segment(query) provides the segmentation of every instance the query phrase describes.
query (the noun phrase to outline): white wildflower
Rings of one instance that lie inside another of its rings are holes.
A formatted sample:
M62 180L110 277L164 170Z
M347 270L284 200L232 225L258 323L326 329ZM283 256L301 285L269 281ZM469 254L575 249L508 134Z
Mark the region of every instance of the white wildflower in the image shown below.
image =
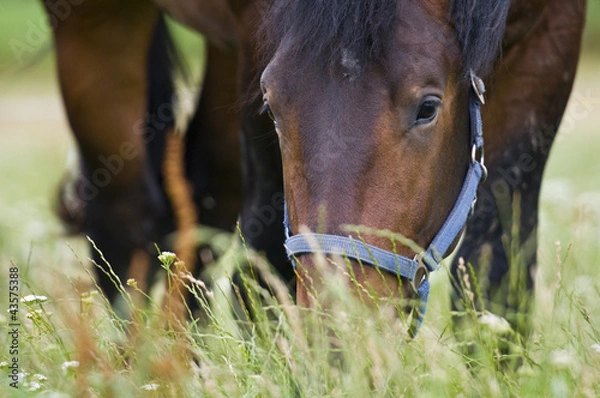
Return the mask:
M159 260L164 266L169 267L174 263L177 257L176 254L168 251L163 251L158 257Z
M574 361L572 354L565 350L555 350L550 353L550 363L556 367L562 369L571 367L573 365Z
M47 381L48 379L45 375L39 374L35 374L30 377L36 381L40 382Z
M87 304L93 304L94 302L94 297L98 295L98 292L96 291L88 291L90 292L85 292L81 294L81 302Z
M209 297L214 297L214 293L209 290L204 282L200 280L195 278L191 275L188 273L181 272L180 271L179 276L182 280L187 280L187 281L205 291L206 295Z
M492 313L485 313L479 317L478 322L482 325L486 326L494 333L500 335L505 334L511 331L511 327L508 321L504 318L499 316Z
M149 384L148 384L140 386L140 389L148 391L156 391L160 387L159 384L153 383Z
M8 369L9 365L9 363L5 361L1 361L3 362L0 362L0 369Z
M591 348L595 353L600 354L600 344L596 343L591 346Z
M27 388L28 391L36 391L40 390L41 386L41 385L39 382L35 381L29 381L31 382L24 383L24 387Z
M61 369L66 372L67 371L70 369L79 367L80 363L77 361L66 361L68 362L64 362L61 366Z
M21 300L22 303L26 303L30 304L41 303L45 302L49 299L45 296L41 295L30 295L23 297Z
M46 312L40 309L36 309L38 310L35 310L26 314L26 318L31 319L38 319L42 317L42 315L47 314L45 315L49 316L53 314L50 312Z

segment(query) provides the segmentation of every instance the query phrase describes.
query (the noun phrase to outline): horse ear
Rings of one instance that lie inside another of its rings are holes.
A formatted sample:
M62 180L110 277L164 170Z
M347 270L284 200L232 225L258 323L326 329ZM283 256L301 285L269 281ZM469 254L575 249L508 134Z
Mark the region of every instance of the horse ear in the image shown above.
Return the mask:
M205 35L209 41L221 46L235 44L239 39L238 21L227 0L203 0L199 1L187 0L178 1L162 0L155 0L156 4L174 19L192 29Z

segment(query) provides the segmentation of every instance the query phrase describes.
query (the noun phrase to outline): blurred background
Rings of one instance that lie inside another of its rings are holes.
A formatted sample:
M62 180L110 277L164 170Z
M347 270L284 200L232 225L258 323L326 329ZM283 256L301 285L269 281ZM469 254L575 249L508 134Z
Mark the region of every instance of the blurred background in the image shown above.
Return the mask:
M66 170L68 153L73 144L62 106L56 79L50 32L38 0L0 0L0 270L14 262L26 269L29 280L51 280L61 271L77 275L83 271L76 256L87 258L87 248L82 238L65 238L52 210L58 182ZM583 54L570 106L565 116L565 121L554 146L544 182L540 237L540 278L550 285L556 273L555 253L558 241L565 248L570 247L576 264L581 264L582 270L572 270L574 278L594 272L593 265L600 262L600 0L588 0L588 21ZM201 52L202 40L181 29L177 32L182 38L187 55ZM14 39L30 45L20 53L15 53ZM6 278L3 271L0 281Z

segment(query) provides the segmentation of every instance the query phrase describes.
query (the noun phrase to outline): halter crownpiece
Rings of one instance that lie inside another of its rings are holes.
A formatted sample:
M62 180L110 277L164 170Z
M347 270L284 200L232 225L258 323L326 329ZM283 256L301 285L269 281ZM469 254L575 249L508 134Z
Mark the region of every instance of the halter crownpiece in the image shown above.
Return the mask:
M468 170L461 190L453 208L439 231L427 249L411 259L373 246L351 237L323 234L292 234L286 205L284 205L284 225L286 237L285 246L289 257L295 268L295 259L298 255L318 252L328 255L340 255L373 266L404 278L409 281L421 301L413 316L413 323L409 331L411 337L415 337L422 323L426 308L430 288L429 273L439 269L444 255L462 231L468 218L472 213L477 200L477 189L487 176L487 171L484 164L484 142L480 107L484 102L485 85L482 80L471 71L471 87L469 99L470 133L471 157ZM417 282L416 278L419 274L423 276ZM482 155L477 160L477 151Z

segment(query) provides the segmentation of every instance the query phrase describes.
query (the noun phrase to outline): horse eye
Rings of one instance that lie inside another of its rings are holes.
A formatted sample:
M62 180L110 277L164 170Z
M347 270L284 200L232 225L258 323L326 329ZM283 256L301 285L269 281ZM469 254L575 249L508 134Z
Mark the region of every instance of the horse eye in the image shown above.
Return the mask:
M427 99L421 103L418 114L417 113L416 123L418 124L431 122L437 115L440 104L439 100L429 98L431 99Z
M260 109L259 114L262 115L267 114L272 121L275 122L276 122L276 120L267 101L264 101L263 104Z

